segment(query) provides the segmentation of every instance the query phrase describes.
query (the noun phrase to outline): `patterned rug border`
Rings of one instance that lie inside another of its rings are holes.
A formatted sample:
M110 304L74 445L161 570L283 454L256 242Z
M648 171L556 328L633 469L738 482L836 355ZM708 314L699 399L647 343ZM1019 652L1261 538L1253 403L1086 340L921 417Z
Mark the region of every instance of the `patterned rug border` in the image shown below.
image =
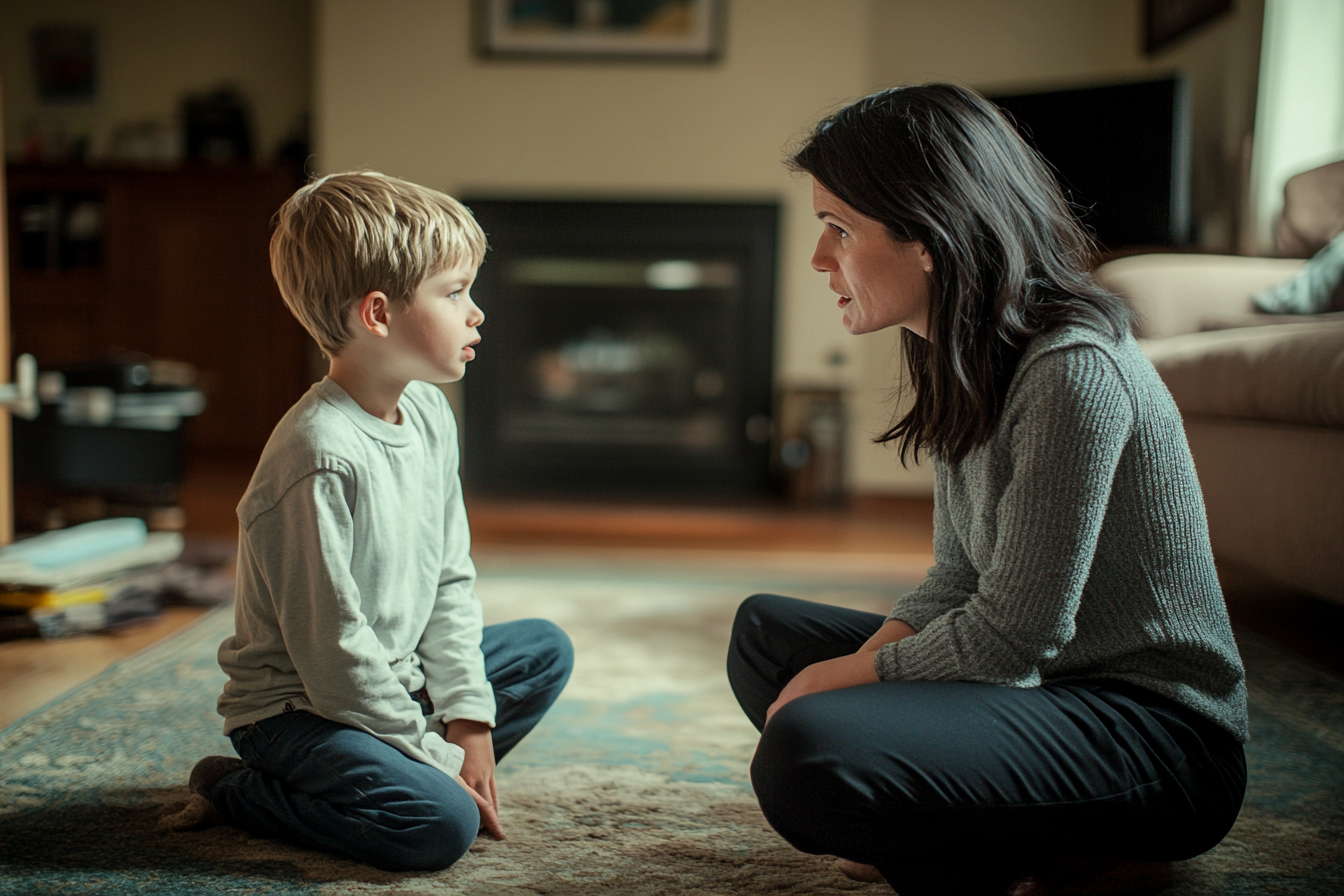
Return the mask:
M152 667L161 663L161 656L167 656L175 651L180 653L187 642L194 647L202 636L202 630L218 626L220 617L226 616L232 621L233 602L229 601L207 611L160 640L147 645L132 654L112 663L96 675L23 715L0 730L0 754L11 747L11 738L15 736L37 716L61 706L66 702L81 699L87 691L101 687L109 677L142 667Z

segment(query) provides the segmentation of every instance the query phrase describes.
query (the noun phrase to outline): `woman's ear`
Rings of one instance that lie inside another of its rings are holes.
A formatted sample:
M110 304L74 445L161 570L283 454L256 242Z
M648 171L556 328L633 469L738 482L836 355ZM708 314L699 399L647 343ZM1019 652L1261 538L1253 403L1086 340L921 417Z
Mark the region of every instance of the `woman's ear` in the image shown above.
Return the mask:
M933 270L933 261L932 256L925 245L921 242L916 242L918 249L918 257L923 271L927 274L932 274Z
M385 293L376 290L370 292L361 299L356 309L356 315L359 326L374 335L381 337L389 336L389 300Z

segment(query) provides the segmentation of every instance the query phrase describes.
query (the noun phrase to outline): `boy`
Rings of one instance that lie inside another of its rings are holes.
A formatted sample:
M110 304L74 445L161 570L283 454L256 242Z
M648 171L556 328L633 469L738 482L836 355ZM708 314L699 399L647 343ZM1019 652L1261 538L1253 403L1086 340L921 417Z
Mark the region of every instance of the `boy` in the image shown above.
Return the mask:
M466 851L482 828L501 840L494 766L541 718L568 680L573 651L563 631L542 619L483 627L459 479L456 426L439 383L460 380L474 354L484 316L468 292L486 249L485 236L467 209L447 195L373 172L329 175L297 191L280 209L271 245L272 266L282 297L330 359L330 372L287 413L273 432L241 504L235 635L223 641L217 658L229 677L217 707L240 758L207 756L191 772L192 804L164 824L177 829L225 820L255 833L334 852L389 870L435 870L448 867Z

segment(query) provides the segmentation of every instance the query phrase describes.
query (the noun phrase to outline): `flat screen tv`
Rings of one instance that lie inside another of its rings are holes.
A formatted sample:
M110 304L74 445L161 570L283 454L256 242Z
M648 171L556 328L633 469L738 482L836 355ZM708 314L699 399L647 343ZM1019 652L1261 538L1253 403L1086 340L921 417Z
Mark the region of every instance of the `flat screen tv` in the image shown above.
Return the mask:
M1052 165L1076 213L1106 251L1114 252L1146 247L1183 246L1190 237L1190 150L1189 107L1184 78L1172 78L989 97L1009 114L1026 140Z

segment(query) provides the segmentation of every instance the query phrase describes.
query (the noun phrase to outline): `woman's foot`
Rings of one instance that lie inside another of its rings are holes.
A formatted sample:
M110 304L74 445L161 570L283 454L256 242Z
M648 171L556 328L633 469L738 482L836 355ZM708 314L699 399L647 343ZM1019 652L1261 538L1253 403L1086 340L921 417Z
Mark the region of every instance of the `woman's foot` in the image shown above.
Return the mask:
M838 858L834 866L843 874L851 879L862 882L882 882L886 879L874 866L860 863L848 859Z

